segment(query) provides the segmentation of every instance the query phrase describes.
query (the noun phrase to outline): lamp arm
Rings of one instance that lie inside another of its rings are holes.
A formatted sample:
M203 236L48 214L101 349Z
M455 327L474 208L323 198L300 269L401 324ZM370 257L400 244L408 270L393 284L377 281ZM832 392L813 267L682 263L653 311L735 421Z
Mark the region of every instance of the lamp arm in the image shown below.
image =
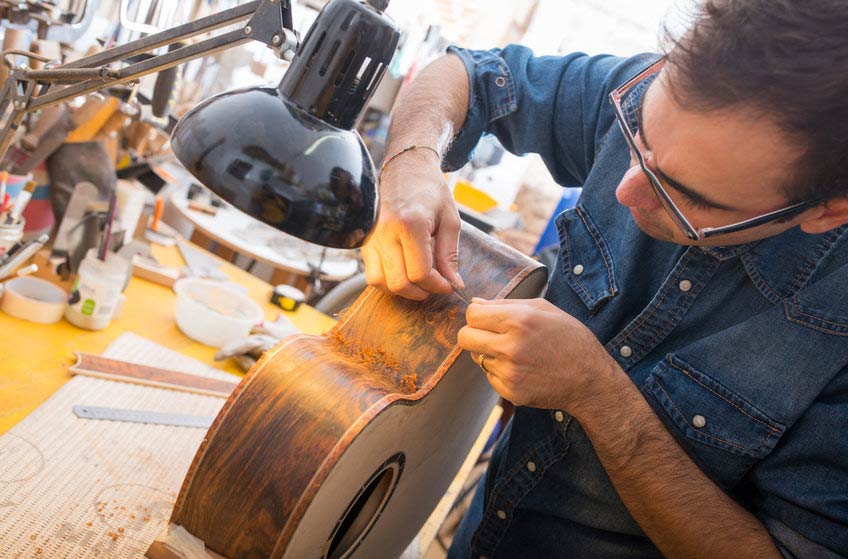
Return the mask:
M11 142L13 133L20 125L25 114L63 102L81 95L122 83L153 73L254 40L265 43L283 57L297 48L299 39L293 28L290 0L256 0L251 2L148 36L54 68L34 70L23 67L13 67L0 93L0 117L4 117L11 104L11 109L0 127L0 162L4 158ZM118 69L111 69L106 65L242 21L250 18L244 27L140 61ZM56 83L69 83L73 84L54 90L50 90Z

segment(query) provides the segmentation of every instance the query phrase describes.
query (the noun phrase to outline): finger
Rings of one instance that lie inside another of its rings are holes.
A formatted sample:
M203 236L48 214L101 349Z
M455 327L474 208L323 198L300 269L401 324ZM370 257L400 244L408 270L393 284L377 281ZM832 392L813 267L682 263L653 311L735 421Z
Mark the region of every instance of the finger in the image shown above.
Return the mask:
M496 333L506 333L509 329L509 318L514 314L517 307L498 305L481 304L474 300L466 309L466 324L471 327Z
M499 395L510 402L514 402L514 396L509 388L493 373L486 373L487 379L490 384ZM489 359L487 358L486 362L487 368L489 367L488 363Z
M481 359L481 355L485 356L484 363L487 371L491 372L492 368L494 364L498 359L498 357L494 355L484 353L474 352L468 351L474 361L479 365Z
M471 302L475 304L494 306L501 305L522 306L527 306L542 310L557 310L557 307L545 299L541 298L525 299L485 299L477 297L473 297Z
M492 367L497 357L480 353L470 352L469 353L471 356L473 361L482 369L482 365L480 367L481 355L485 355L484 363L485 367L484 371L488 373L492 373Z
M426 299L430 294L410 281L407 275L405 259L401 245L397 241L379 242L378 251L380 254L385 281L386 286L390 292L406 298L421 301Z
M401 234L400 239L406 266L406 272L410 281L425 291L432 293L452 293L452 288L433 266L433 240L428 230L422 227L413 230L406 230Z
M385 281L385 277L382 265L382 260L379 253L372 242L361 247L361 251L365 268L365 275L368 285L384 291L388 291Z
M436 233L435 238L434 253L436 270L443 276L456 284L461 288L465 288L464 282L459 272L458 265L458 247L461 224L457 215L451 215L442 220Z
M498 305L521 304L527 304L540 299L508 299L504 298L494 299L487 299L479 297L472 297L472 303L478 303L482 305L488 304L489 305Z
M408 227L401 229L398 236L404 253L406 268L409 279L417 282L425 279L428 274L433 267L432 240L430 232L427 227L420 225Z
M503 347L503 335L485 330L465 326L458 331L457 342L462 349L475 353L487 355L488 357L495 358L503 354L499 348Z
M466 310L466 323L472 327L505 334L514 330L527 327L527 319L539 315L539 308L533 300L521 300L517 303L506 303L506 300L489 301L482 303L474 297Z

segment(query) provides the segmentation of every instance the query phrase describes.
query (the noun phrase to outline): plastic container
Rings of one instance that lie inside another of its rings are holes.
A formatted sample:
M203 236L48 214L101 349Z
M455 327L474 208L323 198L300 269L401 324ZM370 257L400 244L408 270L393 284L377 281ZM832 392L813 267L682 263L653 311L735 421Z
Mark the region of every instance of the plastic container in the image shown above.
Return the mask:
M70 323L82 328L92 330L99 330L107 327L112 319L122 291L127 281L128 268L126 260L114 253L108 253L105 262L98 259L96 249L90 249L80 264L77 278L74 283L65 316Z
M0 223L0 256L6 253L13 245L22 240L25 226L25 220L21 217L15 224L7 225L4 223Z
M221 347L234 340L246 337L254 326L263 320L264 315L261 307L245 295L234 290L233 286L210 280L197 278L184 278L176 282L173 288L177 295L175 311L175 320L180 330L186 335L194 340L213 347Z

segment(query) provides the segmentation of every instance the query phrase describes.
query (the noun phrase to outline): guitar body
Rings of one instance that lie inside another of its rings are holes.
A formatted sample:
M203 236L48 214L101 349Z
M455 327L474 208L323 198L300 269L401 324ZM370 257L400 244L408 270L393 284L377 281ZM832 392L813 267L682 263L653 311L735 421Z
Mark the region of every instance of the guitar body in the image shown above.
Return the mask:
M465 303L456 294L432 296L425 302L410 301L369 288L326 336L295 335L265 354L234 391L210 429L189 470L170 521L204 542L208 550L229 559L290 559L395 558L407 547L453 480L497 400L482 371L456 344L458 330L465 324ZM469 294L486 298L539 296L545 284L545 270L539 264L472 228L464 226L460 244L460 264Z

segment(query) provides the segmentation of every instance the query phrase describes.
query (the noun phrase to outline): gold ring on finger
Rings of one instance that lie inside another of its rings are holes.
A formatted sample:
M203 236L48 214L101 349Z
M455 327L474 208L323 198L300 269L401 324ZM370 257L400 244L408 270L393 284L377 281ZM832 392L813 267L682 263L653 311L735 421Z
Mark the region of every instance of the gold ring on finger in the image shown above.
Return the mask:
M484 372L489 373L489 371L486 366L485 363L485 359L488 357L484 354L480 354L479 358L478 359L478 363L480 367Z

